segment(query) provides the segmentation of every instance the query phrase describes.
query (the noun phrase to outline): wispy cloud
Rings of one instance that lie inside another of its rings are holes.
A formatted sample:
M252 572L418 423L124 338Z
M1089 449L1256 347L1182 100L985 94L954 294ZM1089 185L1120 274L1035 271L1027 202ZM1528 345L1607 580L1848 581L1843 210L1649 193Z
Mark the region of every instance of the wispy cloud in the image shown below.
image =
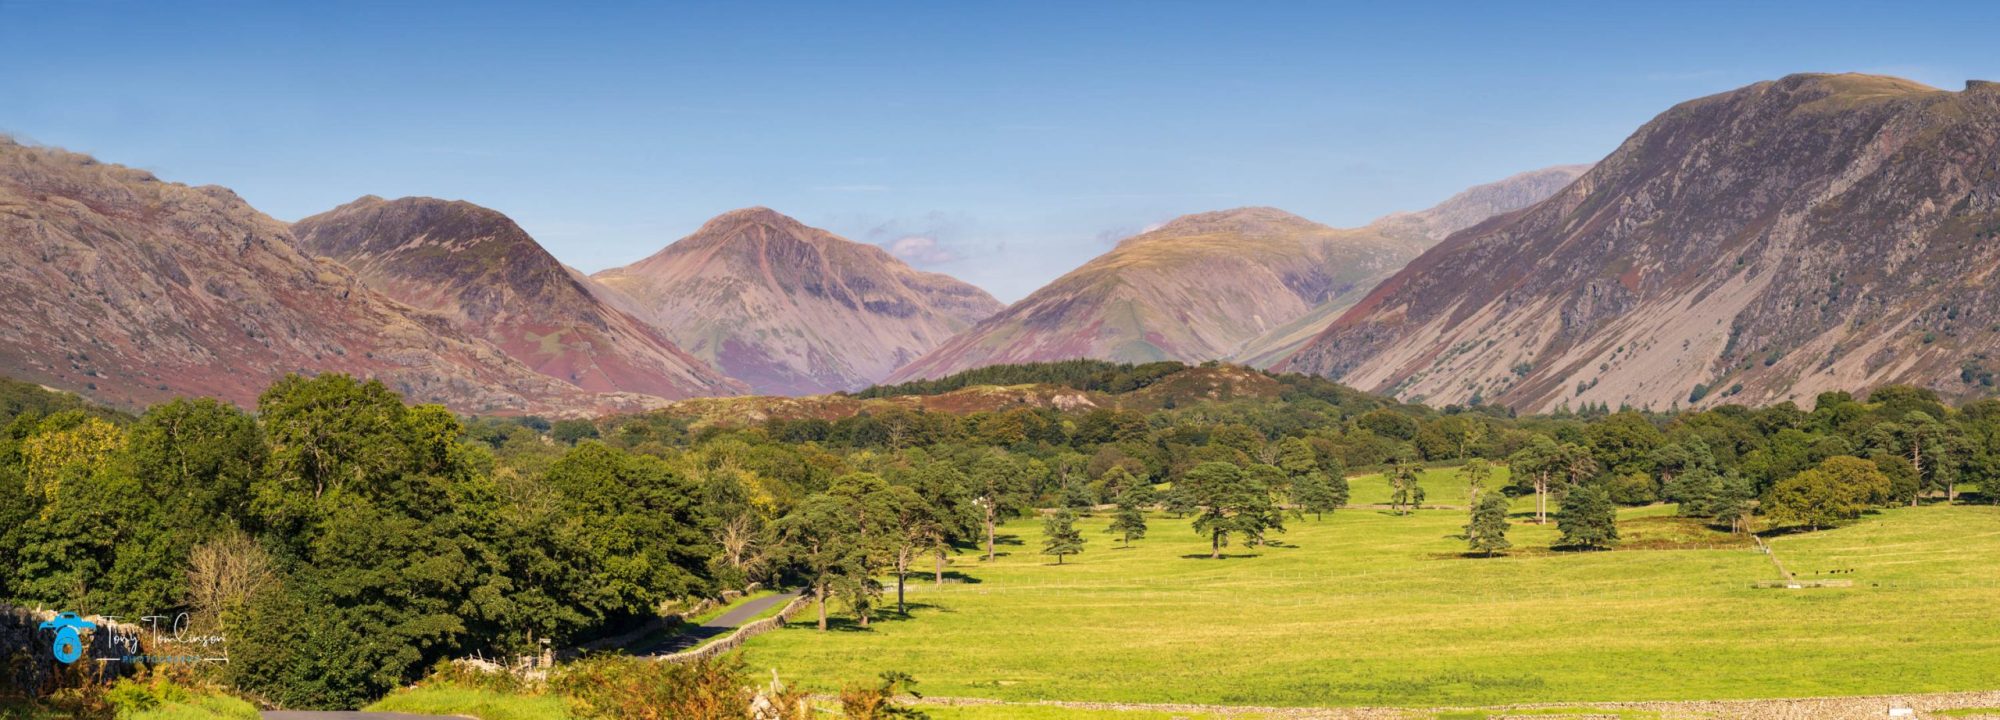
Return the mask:
M838 185L828 185L814 186L812 190L823 192L854 193L878 193L890 190L890 186L875 184L842 184Z
M956 260L960 257L955 251L940 244L936 238L917 235L912 235L894 239L884 246L892 254L908 263L922 266L943 264Z

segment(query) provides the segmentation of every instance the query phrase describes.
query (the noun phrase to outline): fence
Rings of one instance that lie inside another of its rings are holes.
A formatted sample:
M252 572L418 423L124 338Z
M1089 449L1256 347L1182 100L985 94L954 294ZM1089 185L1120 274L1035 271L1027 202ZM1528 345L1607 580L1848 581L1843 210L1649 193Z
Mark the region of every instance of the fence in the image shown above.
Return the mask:
M675 654L657 656L653 659L671 662L685 662L712 657L735 649L749 639L782 626L809 602L808 595L802 594L792 600L774 616L743 625L725 637L698 647Z

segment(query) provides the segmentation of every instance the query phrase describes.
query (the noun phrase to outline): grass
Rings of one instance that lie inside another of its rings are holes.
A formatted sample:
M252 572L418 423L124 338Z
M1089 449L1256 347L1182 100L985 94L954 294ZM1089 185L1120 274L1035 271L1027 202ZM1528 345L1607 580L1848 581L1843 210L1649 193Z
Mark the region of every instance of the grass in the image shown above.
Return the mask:
M1802 590L1755 589L1776 573L1767 557L1657 507L1626 511L1620 520L1638 545L1683 548L1552 554L1555 527L1527 524L1532 497L1514 504L1513 556L1488 559L1461 558L1463 510L1423 510L1403 518L1378 509L1349 508L1320 521L1293 521L1281 547L1229 548L1230 559L1206 561L1206 544L1181 520L1153 516L1151 534L1130 550L1116 549L1101 514L1080 523L1091 544L1061 567L1039 554L1039 522L1023 518L1004 527L1015 541L990 565L967 553L953 561L966 583L911 583L912 617L882 619L866 632L845 623L824 634L801 622L754 639L744 650L754 673L771 667L816 689L832 689L890 668L912 673L926 695L1035 700L1285 706L1364 705L1420 707L1907 693L1988 689L2000 660L2000 613L1992 558L2000 556L2000 508L1938 507L1889 509L1843 529L1778 537L1771 544L1802 580L1838 569L1853 587ZM1435 470L1425 480L1431 504L1463 504L1463 491ZM1386 501L1387 485L1375 475L1352 480L1356 503Z
M126 679L113 686L105 695L119 720L257 720L259 713L252 703L208 686L191 686L179 684L162 677L155 677L149 681Z
M203 695L189 698L185 701L165 703L147 710L121 711L118 715L119 720L257 720L259 714L255 707L246 701L233 697L218 695Z
M448 684L426 684L400 690L365 708L368 712L392 712L413 714L466 715L485 720L565 720L572 717L563 699L553 694L522 694Z
M1265 715L1254 713L1241 713L1219 714L1183 711L1088 709L1041 705L968 705L950 706L914 703L913 707L922 711L933 720L1265 720Z

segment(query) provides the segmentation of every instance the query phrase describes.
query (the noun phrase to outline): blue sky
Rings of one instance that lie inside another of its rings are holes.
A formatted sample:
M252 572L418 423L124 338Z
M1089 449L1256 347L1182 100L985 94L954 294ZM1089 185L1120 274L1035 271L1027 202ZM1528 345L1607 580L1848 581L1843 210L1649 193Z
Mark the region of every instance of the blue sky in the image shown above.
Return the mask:
M1182 2L701 4L309 3L112 3L0 0L0 132L152 170L172 181L230 186L267 213L290 221L367 194L459 197L509 213L564 261L592 271L640 259L729 208L763 204L859 241L898 245L918 266L954 274L1012 301L1140 229L1182 213L1271 204L1335 226L1357 225L1390 211L1422 208L1467 186L1548 164L1594 161L1671 103L1798 71L1879 71L1958 90L1966 78L2000 79L1991 30L2000 26L2000 3L1372 3Z

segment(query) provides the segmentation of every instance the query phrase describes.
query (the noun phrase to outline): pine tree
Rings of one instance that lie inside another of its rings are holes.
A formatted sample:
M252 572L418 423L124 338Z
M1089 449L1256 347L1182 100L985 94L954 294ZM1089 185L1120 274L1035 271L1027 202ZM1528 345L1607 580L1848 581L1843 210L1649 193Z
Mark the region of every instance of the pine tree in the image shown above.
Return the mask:
M1564 496L1557 519L1562 545L1574 548L1595 549L1607 549L1617 543L1616 510L1605 488L1593 485L1572 488Z
M1067 509L1061 509L1044 518L1044 532L1045 538L1043 554L1057 556L1059 566L1066 555L1075 554L1082 552L1085 539L1075 527L1075 514Z
M1490 557L1496 552L1510 548L1511 544L1507 539L1509 501L1503 494L1489 494L1475 509L1470 522L1465 529L1465 537L1471 550Z
M1147 528L1145 514L1137 501L1134 493L1128 492L1119 496L1117 509L1106 532L1121 535L1124 546L1130 548L1132 540L1144 538Z

